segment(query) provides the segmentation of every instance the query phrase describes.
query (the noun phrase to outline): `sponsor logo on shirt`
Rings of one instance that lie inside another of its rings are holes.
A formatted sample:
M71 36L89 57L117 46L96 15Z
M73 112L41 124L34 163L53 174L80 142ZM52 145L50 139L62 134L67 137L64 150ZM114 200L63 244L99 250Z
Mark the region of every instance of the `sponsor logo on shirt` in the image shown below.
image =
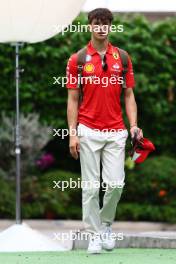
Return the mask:
M88 73L93 73L95 69L95 66L91 63L89 63L84 66L84 70Z
M118 60L117 59L119 58L119 54L116 52L114 52L113 55L114 59Z
M118 63L115 64L111 67L116 70L118 70L120 67Z

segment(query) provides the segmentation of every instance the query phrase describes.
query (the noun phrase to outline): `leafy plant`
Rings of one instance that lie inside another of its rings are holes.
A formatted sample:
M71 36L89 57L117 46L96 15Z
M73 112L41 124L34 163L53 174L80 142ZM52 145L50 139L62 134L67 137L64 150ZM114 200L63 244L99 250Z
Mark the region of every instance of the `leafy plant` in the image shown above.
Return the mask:
M22 114L20 117L20 127L21 155L21 162L22 176L25 176L31 172L35 168L35 164L36 160L42 152L42 150L46 144L47 144L51 137L47 126L41 125L39 121L39 115L37 114L31 113L27 115ZM3 113L1 118L0 135L0 157L1 157L0 161L1 175L8 178L14 177L15 173L15 135L14 131L15 129L14 125L14 120L12 117L8 117Z

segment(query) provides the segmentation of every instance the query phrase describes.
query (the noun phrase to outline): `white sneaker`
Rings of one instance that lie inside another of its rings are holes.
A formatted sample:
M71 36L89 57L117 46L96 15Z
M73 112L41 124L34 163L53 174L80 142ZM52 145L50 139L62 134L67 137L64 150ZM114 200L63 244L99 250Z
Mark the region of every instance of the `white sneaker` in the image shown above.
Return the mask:
M91 237L90 238L87 252L91 254L97 254L101 253L102 247L102 242L99 235L97 237L96 235Z
M102 233L102 237L101 235L102 241L102 248L109 251L113 250L115 247L116 242L114 237L112 235L112 230L111 226L106 226L104 231Z

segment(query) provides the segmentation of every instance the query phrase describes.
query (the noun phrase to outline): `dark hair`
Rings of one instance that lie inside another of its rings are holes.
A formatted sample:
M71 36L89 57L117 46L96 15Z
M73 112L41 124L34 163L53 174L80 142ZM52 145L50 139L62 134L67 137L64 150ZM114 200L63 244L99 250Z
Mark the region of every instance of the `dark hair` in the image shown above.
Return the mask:
M105 8L98 8L96 9L95 9L89 12L88 17L89 24L91 24L94 19L95 19L98 24L100 23L105 24L111 23L109 24L111 24L113 20L113 15L111 11L109 9Z

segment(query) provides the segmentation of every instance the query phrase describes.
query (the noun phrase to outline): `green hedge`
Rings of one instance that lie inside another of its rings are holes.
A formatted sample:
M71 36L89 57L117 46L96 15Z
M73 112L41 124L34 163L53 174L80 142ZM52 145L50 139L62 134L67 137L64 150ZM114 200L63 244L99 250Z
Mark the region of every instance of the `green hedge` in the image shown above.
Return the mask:
M136 79L136 96L138 104L139 114L139 124L143 127L145 135L151 138L157 146L158 153L166 152L172 155L176 152L174 145L176 138L176 133L173 133L176 123L176 116L175 114L176 106L174 98L175 92L175 80L176 58L175 48L176 46L176 17L153 23L146 20L143 16L125 17L117 15L114 24L124 24L124 33L112 33L110 38L113 44L125 49L130 53L133 61ZM41 121L57 128L62 127L66 127L66 89L53 84L53 76L64 76L66 64L69 57L72 53L78 50L87 43L90 38L90 33L68 33L64 35L60 35L45 42L33 45L25 45L21 52L21 65L26 71L22 74L22 81L20 90L21 104L21 109L24 113L33 112L38 112L41 117ZM0 44L0 66L1 70L0 77L0 91L1 95L0 100L1 109L6 111L8 115L14 113L15 101L15 92L13 80L14 72L14 49L8 45ZM75 22L87 23L86 17L82 14Z
M159 222L163 222L176 223L175 208L176 207L168 205L166 206L155 206L150 204L146 205L147 204L129 203L120 203L118 207L116 218L118 220L122 221L126 220L135 221L146 221Z
M130 202L146 204L159 205L169 205L176 206L176 195L175 191L176 185L176 159L164 156L160 156L158 157L154 157L148 158L145 162L140 164L135 167L132 171L126 170L126 184L127 188L125 188L124 193L125 201Z
M149 158L143 163L135 166L134 170L126 170L126 186L125 186L121 201L119 204L117 212L117 219L124 220L130 219L131 220L137 220L169 222L176 223L175 205L176 207L176 195L175 191L176 185L176 159L163 156L159 157L155 157Z
M176 192L175 194L176 180L175 176L176 168L176 160L172 158L162 156L160 157L150 158L142 164L137 166L132 170L126 170L126 183L122 197L122 198L118 206L116 219L121 220L138 220L167 222L176 223L176 216L175 212L176 200ZM56 185L52 181L62 181L71 179L76 181L81 176L78 174L57 170L52 171L43 173L32 177L24 178L22 182L22 212L23 218L37 218L60 219L81 219L82 212L81 207L81 189L78 188L74 189L67 188L64 192L57 188L52 188ZM8 182L1 179L0 183L2 187L2 193L0 201L0 218L14 217L15 207L15 190L13 181Z
M69 178L73 178L72 179L77 181L78 175L73 173L62 171L55 170L41 175L37 177L29 178L23 180L22 188L23 192L22 197L22 212L24 218L60 218L58 219L66 218L81 219L81 189L67 189L63 191L57 188L53 188L55 185L53 181L60 181L69 180Z
M0 218L14 218L15 214L15 190L13 182L4 180L4 177L1 176L1 170L0 173L0 185L1 189L0 202Z

